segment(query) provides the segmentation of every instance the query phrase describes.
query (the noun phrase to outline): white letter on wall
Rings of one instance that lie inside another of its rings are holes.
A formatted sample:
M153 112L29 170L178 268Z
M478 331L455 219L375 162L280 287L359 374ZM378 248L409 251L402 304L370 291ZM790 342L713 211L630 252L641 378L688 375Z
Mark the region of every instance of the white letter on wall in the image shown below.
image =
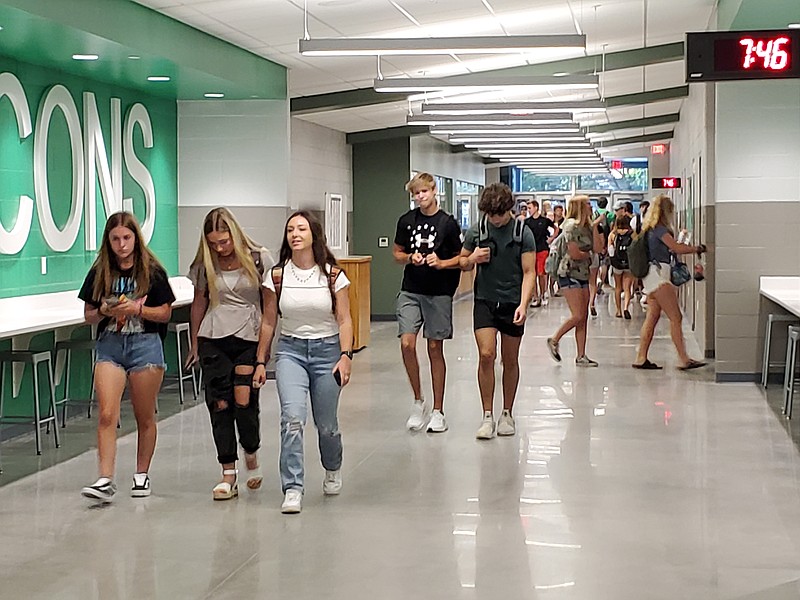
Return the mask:
M34 201L30 197L23 195L19 197L19 207L15 224L9 232L0 223L0 254L15 254L21 251L28 239L32 222ZM12 73L1 73L0 78L0 99L6 95L11 103L15 112L20 140L32 135L32 127L30 110L24 90L18 79Z
M73 246L80 230L83 209L85 185L83 142L79 115L74 101L68 90L63 85L55 85L49 90L40 106L36 128L37 132L34 142L34 184L39 221L45 241L52 250L59 252L66 252ZM70 214L63 229L59 229L54 221L51 209L47 177L47 155L48 133L51 118L55 108L60 108L66 120L71 144L72 164L72 192Z
M144 192L146 209L145 217L141 222L141 227L144 239L149 244L154 231L156 215L156 198L154 182L150 173L147 168L136 155L134 149L134 130L137 123L141 126L144 148L153 148L153 133L151 121L147 109L142 104L138 103L131 106L126 117L124 144L124 155L126 167L132 178L137 182Z
M84 112L84 144L86 167L86 202L85 247L87 251L97 250L96 234L97 230L96 219L97 200L96 193L97 188L96 179L99 173L101 191L106 217L122 209L122 156L120 99L111 98L111 166L108 158L99 117L95 95L90 92L83 93Z

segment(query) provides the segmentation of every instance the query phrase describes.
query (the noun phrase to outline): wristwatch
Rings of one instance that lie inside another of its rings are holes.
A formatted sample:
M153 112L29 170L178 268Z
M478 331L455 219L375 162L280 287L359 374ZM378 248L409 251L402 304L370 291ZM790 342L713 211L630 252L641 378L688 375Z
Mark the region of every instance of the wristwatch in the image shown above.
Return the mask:
M341 351L341 356L346 356L350 359L352 360L353 358L353 354L352 350Z

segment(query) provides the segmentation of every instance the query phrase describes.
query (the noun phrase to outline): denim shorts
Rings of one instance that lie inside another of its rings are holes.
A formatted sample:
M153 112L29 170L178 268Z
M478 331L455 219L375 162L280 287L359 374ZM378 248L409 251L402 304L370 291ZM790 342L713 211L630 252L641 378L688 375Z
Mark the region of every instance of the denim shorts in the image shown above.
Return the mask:
M589 288L589 283L587 279L586 281L568 277L558 276L558 284L559 288L564 289L568 289L572 288L576 289L583 288Z
M96 348L96 363L110 363L123 369L128 373L150 368L166 369L162 342L158 333L144 333L118 334L110 332L103 332L97 341Z

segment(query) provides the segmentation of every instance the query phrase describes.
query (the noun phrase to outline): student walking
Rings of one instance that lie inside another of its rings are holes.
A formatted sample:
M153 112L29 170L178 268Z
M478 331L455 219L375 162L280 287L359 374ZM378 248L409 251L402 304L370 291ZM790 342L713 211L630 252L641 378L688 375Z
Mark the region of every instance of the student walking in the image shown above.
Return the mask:
M309 396L314 421L318 432L318 441L322 465L326 472L323 484L323 494L338 495L342 487L342 444L337 415L340 390L350 381L353 340L353 327L350 314L348 292L350 282L327 245L321 223L309 212L300 210L291 215L286 224L278 264L269 271L265 283L267 293L263 321L264 333L260 339L258 353L266 359L266 352L271 345L279 314L281 318L281 332L276 351L276 380L281 410L281 434L280 473L284 500L280 510L284 513L300 513L305 487L303 442Z
M257 357L257 350L262 318L262 303L266 294L262 285L266 271L274 264L269 252L253 241L244 233L234 216L226 208L215 208L206 215L198 249L189 271L189 278L194 286L194 296L191 308L191 329L192 349L186 361L187 368L199 360L202 367L206 398L218 460L222 467L222 480L212 490L213 500L227 500L238 496L237 435L244 450L247 473L246 486L253 491L260 488L263 478L257 455L260 444L259 389L265 378L265 356Z
M615 219L614 227L609 237L608 253L610 258L611 271L615 285L615 295L616 317L620 318L631 319L630 309L635 279L631 273L627 253L633 239L633 233L630 223L630 216L623 214Z
M547 286L547 276L545 265L549 252L550 244L558 233L558 229L554 222L542 214L539 209L539 202L534 199L528 202L528 217L525 221L526 226L532 231L536 246L536 283L531 307L540 307L545 301Z
M136 217L129 212L117 212L108 218L97 257L77 295L84 303L84 315L87 323L98 324L95 366L95 391L99 405L98 428L98 481L82 489L82 496L103 502L111 502L116 492L115 475L116 442L121 400L124 390L128 386L137 427L137 455L131 497L148 497L152 491L148 473L156 445L157 429L155 416L156 400L166 366L162 343L175 298L164 269L145 243Z
M632 366L637 369L655 370L662 368L648 359L648 354L656 326L663 311L670 321L670 334L678 354L680 371L703 367L706 363L691 358L687 353L682 328L682 313L679 306L677 293L678 289L671 281L671 264L677 255L699 253L704 251L704 246L694 246L677 242L671 229L674 216L674 206L672 201L667 195L659 195L653 201L644 219L642 233L646 238L651 265L648 273L643 279L644 290L647 295L647 311L646 318L641 330L639 347L636 359Z
M567 218L563 225L563 230L565 250L560 260L558 271L559 288L567 300L571 315L547 342L548 349L554 361L561 362L559 344L562 337L574 328L577 351L576 365L580 367L597 367L598 363L586 357L587 324L590 299L589 291L593 256L597 255L603 250L605 241L599 226L605 221L605 215L601 214L592 222L592 207L588 196L576 196L569 200Z
M406 188L412 195L418 207L407 212L398 220L392 253L397 263L405 265L401 290L397 298L397 315L402 357L414 398L406 425L409 430L422 430L426 425L429 432L445 432L448 428L443 409L446 373L443 342L453 336L452 312L453 298L460 280L459 254L461 250L461 232L456 220L437 205L435 180L429 173L420 173L407 183ZM421 388L420 371L416 348L420 328L426 341L431 373L433 397L432 412L430 403L425 400Z
M483 214L479 223L468 229L460 259L462 269L471 270L477 266L474 292L473 325L479 353L478 381L483 411L483 419L475 436L479 439L490 439L496 435L511 436L516 432L512 411L519 380L519 353L527 310L534 291L536 245L530 229L512 215L513 199L510 189L505 184L497 183L486 187L481 195L478 207ZM493 415L495 380L494 364L497 352L497 335L499 331L500 337L502 372L503 410L496 424Z

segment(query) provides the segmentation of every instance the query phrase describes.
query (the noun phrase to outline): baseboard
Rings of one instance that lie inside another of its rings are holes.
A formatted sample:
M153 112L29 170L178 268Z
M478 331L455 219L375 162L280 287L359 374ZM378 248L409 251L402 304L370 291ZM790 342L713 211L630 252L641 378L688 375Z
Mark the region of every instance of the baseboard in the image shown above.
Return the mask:
M376 322L392 322L397 320L396 314L371 314L371 321Z
M717 372L715 378L715 382L720 383L754 383L760 381L761 374L757 373L723 373Z

